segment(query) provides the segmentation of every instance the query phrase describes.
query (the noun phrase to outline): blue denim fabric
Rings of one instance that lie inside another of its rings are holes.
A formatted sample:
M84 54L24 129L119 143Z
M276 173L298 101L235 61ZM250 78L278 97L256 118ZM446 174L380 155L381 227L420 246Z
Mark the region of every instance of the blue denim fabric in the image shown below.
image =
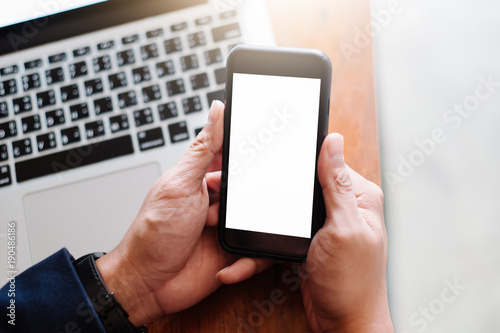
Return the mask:
M10 281L0 291L0 305L1 309L0 332L5 332L76 333L106 333L73 267L73 259L68 250L64 248L24 272L15 278L15 297L9 297ZM10 303L10 299L15 299L15 326L9 324Z

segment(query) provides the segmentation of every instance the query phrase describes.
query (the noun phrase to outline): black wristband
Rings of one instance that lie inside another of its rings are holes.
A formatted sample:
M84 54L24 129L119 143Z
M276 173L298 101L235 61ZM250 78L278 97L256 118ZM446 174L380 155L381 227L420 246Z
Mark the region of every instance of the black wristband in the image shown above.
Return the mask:
M94 253L86 255L73 262L74 267L91 302L97 314L107 333L148 333L148 329L144 326L137 328L128 320L128 315L115 298L112 292L108 291L96 267L95 261L105 254L101 253Z

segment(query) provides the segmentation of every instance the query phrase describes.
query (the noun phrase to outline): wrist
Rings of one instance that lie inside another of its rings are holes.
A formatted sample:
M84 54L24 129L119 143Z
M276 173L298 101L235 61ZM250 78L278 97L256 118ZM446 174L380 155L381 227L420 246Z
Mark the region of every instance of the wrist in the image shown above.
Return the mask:
M161 316L162 312L157 304L153 291L149 290L147 284L144 283L143 278L135 267L128 261L126 256L122 255L115 249L97 260L96 265L104 283L109 291L113 293L114 297L128 314L130 322L137 327L150 322Z

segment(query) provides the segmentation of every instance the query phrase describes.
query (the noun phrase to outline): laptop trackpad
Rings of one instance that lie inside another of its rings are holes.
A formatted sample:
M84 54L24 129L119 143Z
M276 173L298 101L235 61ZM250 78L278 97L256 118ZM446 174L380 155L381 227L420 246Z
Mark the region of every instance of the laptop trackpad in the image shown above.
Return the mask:
M30 241L33 264L39 262L63 247L67 247L71 254L76 258L88 253L101 251L108 252L116 246L122 238L135 217L150 187L161 174L158 164L151 164L107 175L28 195L24 199L25 204L27 225Z

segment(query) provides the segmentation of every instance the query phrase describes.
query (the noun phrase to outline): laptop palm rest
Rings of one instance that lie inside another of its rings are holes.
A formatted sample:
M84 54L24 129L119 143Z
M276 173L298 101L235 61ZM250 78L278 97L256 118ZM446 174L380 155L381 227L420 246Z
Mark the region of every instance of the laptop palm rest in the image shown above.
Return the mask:
M143 166L39 192L27 195L24 199L28 233L30 240L33 265L63 247L67 247L70 252L75 258L91 252L101 251L108 252L117 245L122 238L135 217L150 187L161 174L160 168L156 163Z

